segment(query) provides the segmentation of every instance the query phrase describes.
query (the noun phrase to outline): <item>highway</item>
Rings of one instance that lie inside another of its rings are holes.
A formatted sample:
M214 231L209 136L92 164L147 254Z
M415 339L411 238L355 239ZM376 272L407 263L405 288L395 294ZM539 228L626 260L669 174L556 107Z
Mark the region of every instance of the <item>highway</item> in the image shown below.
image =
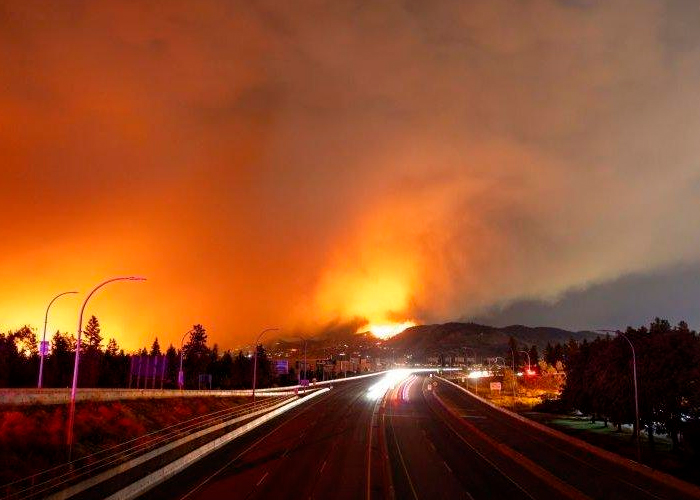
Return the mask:
M407 499L460 498L475 499L498 498L518 499L523 498L548 499L553 498L594 499L673 499L696 498L679 492L660 482L587 452L574 445L526 425L481 402L444 382L432 378L416 377L405 382L388 394L384 416L396 498ZM428 390L428 383L438 383L432 390Z
M259 428L211 455L154 489L142 498L155 499L266 499L271 498L340 499L383 498L384 490L381 459L377 454L377 439L372 437L372 415L379 402L366 397L368 389L378 378L371 377L366 379L339 383L329 392Z
M143 497L150 499L253 499L282 498L307 499L533 499L674 499L699 498L684 494L658 481L597 456L508 416L443 381L421 375L411 375L386 393L386 398L370 399L367 392L378 378L339 383L329 392L259 428L187 469Z

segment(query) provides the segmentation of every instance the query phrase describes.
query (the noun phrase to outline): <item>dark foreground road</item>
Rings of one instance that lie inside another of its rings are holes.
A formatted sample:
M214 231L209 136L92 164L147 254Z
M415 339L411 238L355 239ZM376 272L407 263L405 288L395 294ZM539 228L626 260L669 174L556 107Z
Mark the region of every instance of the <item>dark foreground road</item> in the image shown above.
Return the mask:
M678 499L695 498L648 477L596 456L511 418L442 381L414 374L387 393L383 404L366 396L368 390L378 377L337 384L332 390L249 434L184 471L145 496L150 499L380 499L385 498L408 499Z
M696 498L682 493L660 482L599 457L509 417L446 383L441 381L430 391L427 386L437 380L420 377L406 382L387 396L385 422L396 497L403 499L465 498L484 499L556 498L633 499L673 499Z
M217 452L184 471L143 497L150 499L323 499L355 499L382 498L384 489L380 458L376 454L376 437L370 443L372 416L377 402L366 397L368 389L379 377L371 377L357 381L337 383L331 391L288 413Z

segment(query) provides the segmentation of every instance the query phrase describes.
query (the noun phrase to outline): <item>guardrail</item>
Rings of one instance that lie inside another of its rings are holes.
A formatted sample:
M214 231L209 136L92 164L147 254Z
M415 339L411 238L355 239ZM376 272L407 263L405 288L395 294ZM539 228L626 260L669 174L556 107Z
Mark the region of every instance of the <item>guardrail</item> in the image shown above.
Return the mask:
M275 409L236 429L227 434L216 439L183 456L178 459L109 496L106 500L131 500L136 498L152 488L170 478L190 465L223 446L283 413L331 390L326 387L315 391L304 397Z
M700 487L687 482L669 474L609 451L530 419L508 409L500 406L486 399L443 377L437 377L466 394L488 406L516 420L544 433L568 443L632 471L642 474L652 479L663 483L689 495L700 498Z
M252 395L252 389L230 390L190 390L168 389L127 389L105 388L81 388L76 395L76 401L110 401L130 399L154 399L184 397L248 397ZM13 405L18 406L36 404L67 404L70 399L70 388L49 388L45 389L29 388L17 388L15 389L0 389L0 405ZM286 395L300 389L326 386L383 374L390 370L384 370L377 372L370 372L360 375L342 378L320 381L306 387L299 385L256 389L256 394L262 397ZM408 368L415 371L452 371L457 369L449 368Z
M273 410L296 399L280 396L214 412L189 419L85 456L2 486L0 491L4 490L6 499L20 499L43 498L59 489L70 492L69 496L73 495L118 474L124 470L135 466L201 437L205 435Z
M146 398L153 399L184 397L206 397L210 396L223 397L251 397L251 390L185 390L181 391L177 389L111 389L81 388L76 395L76 401L109 401ZM60 404L67 404L70 399L70 389L0 389L0 405ZM257 391L262 396L288 394L294 389L286 387L279 387Z

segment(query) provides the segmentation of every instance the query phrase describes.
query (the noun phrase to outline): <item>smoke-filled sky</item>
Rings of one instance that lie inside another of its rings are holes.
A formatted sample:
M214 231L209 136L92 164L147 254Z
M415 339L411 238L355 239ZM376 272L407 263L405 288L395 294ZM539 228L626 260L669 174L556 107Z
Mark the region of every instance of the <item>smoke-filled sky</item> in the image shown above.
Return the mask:
M206 325L211 340L228 347L251 341L259 330L274 325L288 332L362 327L364 323L425 322L481 317L534 324L551 320L563 327L620 326L623 321L642 323L663 311L652 293L638 301L635 319L615 310L628 302L629 287L611 286L608 300L595 302L605 311L571 308L571 296L583 297L635 275L664 284L672 294L678 268L700 270L700 77L700 8L696 1L522 1L208 1L114 2L17 0L0 3L0 329L42 324L45 305L56 292L73 289L85 292L102 279L122 274L142 274L148 282L111 284L90 301L87 312L100 317L104 334L130 349L150 343L155 335L175 344L194 322ZM61 298L52 311L48 330L74 331L81 296ZM700 319L689 304L686 317Z

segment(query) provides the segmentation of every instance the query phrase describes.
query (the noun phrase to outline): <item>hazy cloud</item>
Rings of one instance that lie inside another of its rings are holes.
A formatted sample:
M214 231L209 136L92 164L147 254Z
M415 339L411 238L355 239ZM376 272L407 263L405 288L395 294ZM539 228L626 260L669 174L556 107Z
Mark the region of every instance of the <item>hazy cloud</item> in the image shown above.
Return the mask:
M113 2L3 3L0 13L0 181L0 235L6 243L0 267L4 287L0 317L9 326L33 320L51 292L73 282L84 288L103 275L135 269L153 278L143 288L115 293L100 303L105 321L135 346L156 334L173 340L194 321L209 324L215 341L229 344L248 338L262 326L273 324L292 329L351 323L356 317L431 321L474 315L521 300L555 300L563 293L676 264L698 262L700 190L697 137L700 126L700 10L695 2L613 1L439 2L170 2L145 4ZM57 322L71 328L73 312L57 313Z

